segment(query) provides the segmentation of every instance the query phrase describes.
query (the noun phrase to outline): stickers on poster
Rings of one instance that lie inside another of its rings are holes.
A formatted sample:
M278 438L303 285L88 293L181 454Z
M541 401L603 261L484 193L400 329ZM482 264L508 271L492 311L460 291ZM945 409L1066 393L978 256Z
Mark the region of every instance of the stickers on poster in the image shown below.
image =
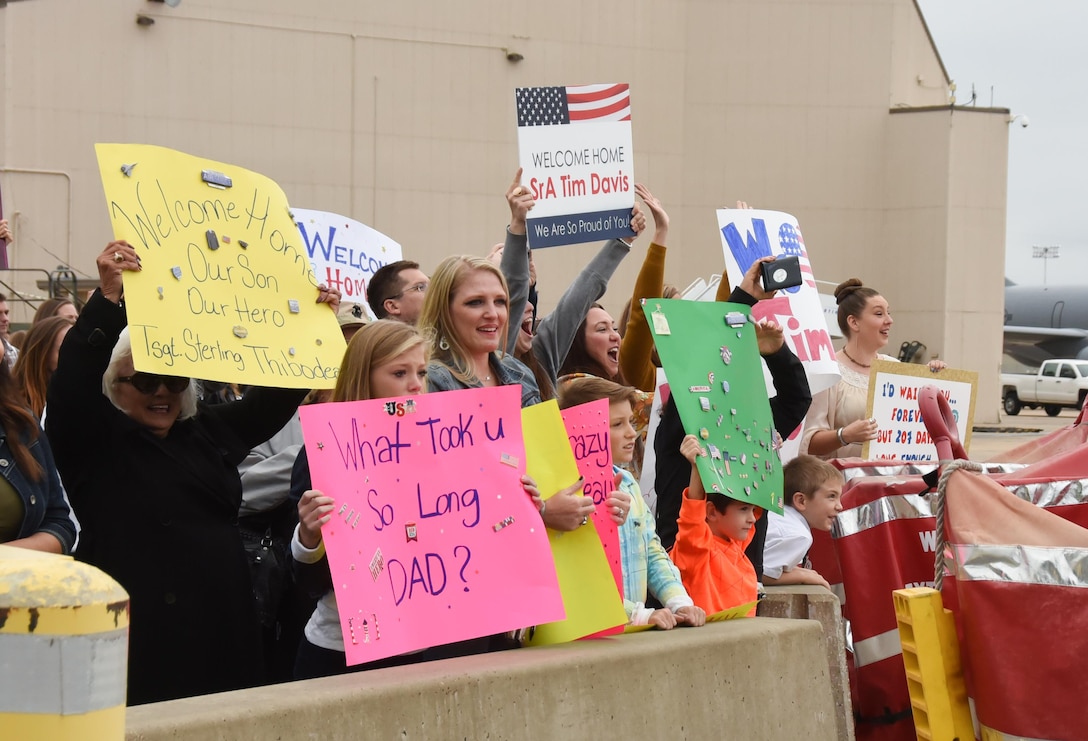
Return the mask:
M648 317L654 312L661 312L667 320L670 334L658 334L650 321L655 341L685 432L697 436L707 455L696 459L704 490L781 513L783 504L781 467L775 446L772 415L766 393L755 333L748 306L728 303L687 301L680 299L647 299L642 306Z
M308 405L299 409L313 486L335 500L332 519L321 528L338 607L349 666L434 646L505 632L548 621L561 620L565 614L545 525L520 481L525 465L510 465L510 461L524 461L519 387L506 386L425 394L404 399L362 401Z
M115 238L129 242L141 260L141 270L124 272L124 292L136 370L279 388L329 388L334 387L346 345L330 305L317 303L318 284L282 191L272 179L241 168L157 146L125 144L96 144L96 152Z

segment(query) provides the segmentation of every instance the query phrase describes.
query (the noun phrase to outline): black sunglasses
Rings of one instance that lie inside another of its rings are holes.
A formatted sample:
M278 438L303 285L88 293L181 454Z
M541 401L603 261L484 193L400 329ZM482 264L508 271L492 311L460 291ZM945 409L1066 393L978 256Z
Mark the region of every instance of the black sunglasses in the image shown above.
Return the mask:
M139 392L148 395L154 394L158 389L160 385L164 385L169 393L179 393L185 390L190 384L190 378L163 375L141 372L137 372L130 376L120 376L115 379L117 383L129 383Z

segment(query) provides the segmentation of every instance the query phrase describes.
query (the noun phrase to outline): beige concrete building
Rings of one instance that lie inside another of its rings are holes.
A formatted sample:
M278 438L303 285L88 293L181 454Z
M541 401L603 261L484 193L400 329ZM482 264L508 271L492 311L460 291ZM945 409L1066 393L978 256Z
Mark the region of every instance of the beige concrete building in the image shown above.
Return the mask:
M623 80L632 84L635 173L667 204L672 220L667 279L681 285L719 271L722 257L713 209L740 200L797 215L818 278L833 283L856 274L888 296L897 320L890 349L917 339L951 365L980 371L978 421L996 421L1001 350L1008 111L951 106L950 80L913 0L557 0L546 4L492 0L374 2L355 0L183 0L174 8L158 0L21 0L0 5L3 92L0 101L0 182L4 211L15 232L12 267L50 271L61 263L89 278L110 230L92 144L102 141L153 143L243 166L276 179L294 205L344 213L395 237L427 269L451 252L482 252L501 237L508 215L503 194L517 165L514 87ZM554 301L592 248L588 246L547 249L537 256L545 308ZM605 301L617 315L644 253L637 245ZM0 277L19 291L40 295L40 273L15 272ZM26 309L15 307L16 322L30 318Z

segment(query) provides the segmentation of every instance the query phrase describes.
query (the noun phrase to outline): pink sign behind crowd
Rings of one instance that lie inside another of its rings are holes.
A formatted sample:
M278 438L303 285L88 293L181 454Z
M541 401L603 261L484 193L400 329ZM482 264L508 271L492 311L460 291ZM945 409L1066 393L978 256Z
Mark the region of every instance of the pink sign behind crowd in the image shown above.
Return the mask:
M593 521L600 538L618 590L622 597L623 589L618 527L612 519L605 503L611 492L616 488L612 465L610 442L610 407L607 398L562 410L562 415L569 441L577 463L580 475L585 478L584 495L592 497L596 508L593 515ZM622 632L621 625L613 632Z
M545 526L519 480L525 469L519 387L508 386L435 393L394 400L377 400L306 406L300 410L313 485L336 500L333 519L322 529L339 609L349 666L424 648L563 619L565 615Z

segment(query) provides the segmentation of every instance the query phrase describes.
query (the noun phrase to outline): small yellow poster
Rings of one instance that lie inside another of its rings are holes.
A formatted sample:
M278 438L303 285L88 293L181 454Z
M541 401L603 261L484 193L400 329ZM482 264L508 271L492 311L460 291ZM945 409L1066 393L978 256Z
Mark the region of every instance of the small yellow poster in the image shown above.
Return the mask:
M538 626L528 634L526 645L544 645L567 642L623 625L628 619L599 536L591 520L586 525L569 532L547 530L567 619ZM527 473L534 478L545 499L578 479L579 471L556 400L550 401L523 409L522 414L526 453Z
M135 366L138 370L224 382L286 388L333 388L346 345L330 306L317 303L318 287L305 247L281 189L273 180L242 168L151 145L96 144L96 151L115 238L128 241L140 256L142 270L124 275L124 290Z

